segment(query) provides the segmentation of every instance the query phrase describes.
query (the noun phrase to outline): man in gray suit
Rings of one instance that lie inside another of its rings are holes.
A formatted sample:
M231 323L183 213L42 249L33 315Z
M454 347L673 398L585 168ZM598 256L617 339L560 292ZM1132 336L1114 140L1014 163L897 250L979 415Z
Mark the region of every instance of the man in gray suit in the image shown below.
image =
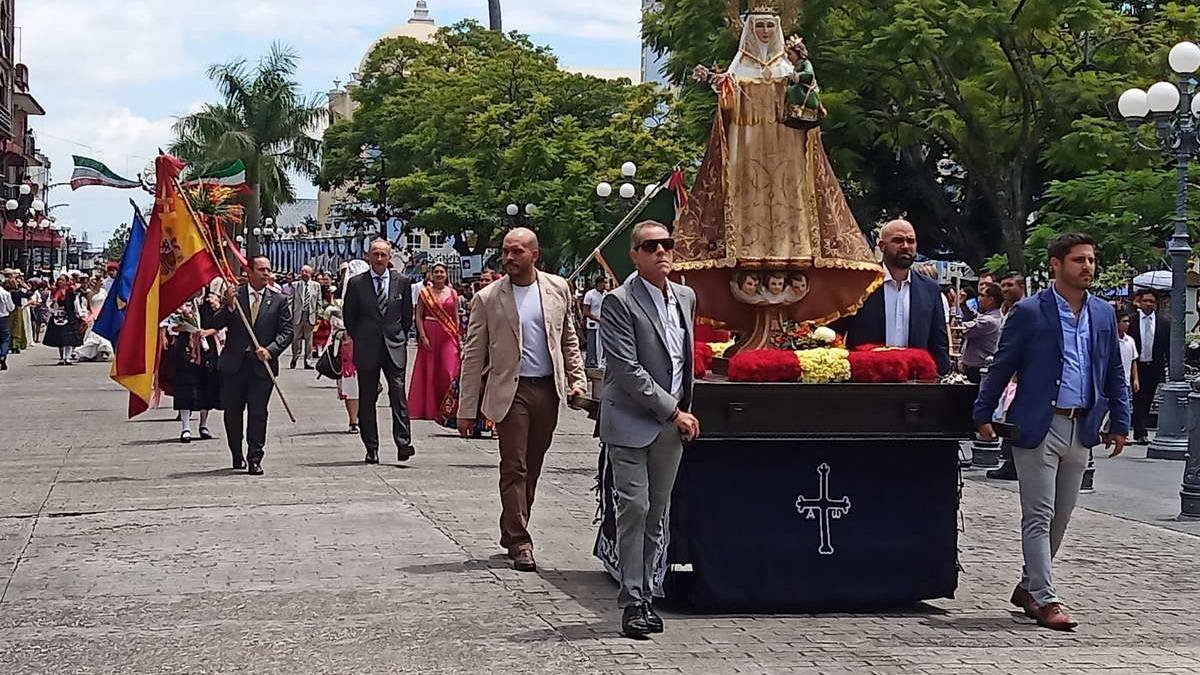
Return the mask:
M643 221L633 227L631 256L638 274L604 298L600 319L600 337L607 360L600 418L600 434L612 465L617 506L616 533L621 582L618 604L622 609L622 633L638 640L663 630L663 621L652 608L652 583L656 553L663 539L664 520L683 449L682 442L696 439L701 428L698 419L689 413L693 385L692 342L696 296L690 288L668 281L673 265L674 242L665 226L655 221Z
M313 331L319 319L321 292L321 284L313 279L313 269L306 264L300 271L300 277L292 284L291 313L294 325L292 349L291 368L296 368L298 360L303 359L304 369L313 369L309 359L313 351Z

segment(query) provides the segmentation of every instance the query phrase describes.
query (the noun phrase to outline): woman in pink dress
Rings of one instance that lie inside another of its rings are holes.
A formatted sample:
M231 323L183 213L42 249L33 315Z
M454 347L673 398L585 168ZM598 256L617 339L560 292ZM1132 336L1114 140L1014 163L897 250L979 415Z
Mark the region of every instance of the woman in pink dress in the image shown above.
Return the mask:
M448 284L448 269L443 263L435 263L430 270L429 283L421 290L416 307L415 319L418 323L420 337L408 399L410 419L437 420L440 409L460 371L460 336L458 316L458 295Z

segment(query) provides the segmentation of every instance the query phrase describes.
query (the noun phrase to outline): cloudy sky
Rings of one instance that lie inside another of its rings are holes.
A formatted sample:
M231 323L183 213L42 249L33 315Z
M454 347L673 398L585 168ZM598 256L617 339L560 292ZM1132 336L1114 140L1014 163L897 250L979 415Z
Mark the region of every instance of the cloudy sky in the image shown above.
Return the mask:
M203 74L207 66L244 57L254 61L275 40L292 45L302 57L299 80L307 93L328 92L334 80L346 81L373 40L410 17L416 0L17 0L16 18L21 60L29 66L32 92L48 113L31 121L41 147L52 159L54 181L69 181L73 153L98 159L120 174L132 178L151 160L156 148L169 142L172 121L217 95ZM639 62L639 0L503 0L505 29L529 33L537 43L551 45L565 67L636 70ZM117 225L128 220L130 191L92 187L73 192L66 186L51 191L49 203L70 203L53 211L60 220L101 245ZM469 17L486 24L487 0L427 0L433 17L441 26ZM301 196L315 197L315 188L304 186Z

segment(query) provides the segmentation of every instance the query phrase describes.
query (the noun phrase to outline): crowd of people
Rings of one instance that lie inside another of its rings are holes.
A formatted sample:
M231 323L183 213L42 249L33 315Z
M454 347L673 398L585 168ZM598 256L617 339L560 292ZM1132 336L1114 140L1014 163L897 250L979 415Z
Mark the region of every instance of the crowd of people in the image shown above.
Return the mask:
M111 360L114 348L107 340L92 331L92 327L106 298L116 271L114 266L108 269L105 276L94 276L78 271L63 272L55 276L50 271L43 271L40 276L27 277L20 269L3 269L0 284L0 371L8 369L8 359L39 343L58 349L58 365L73 365L81 361Z
M367 465L381 461L376 400L387 387L392 437L400 463L415 457L411 421L433 420L471 438L490 433L499 439L499 541L518 571L537 570L529 525L538 482L563 406L589 408L587 367L604 368L597 433L613 465L622 633L642 639L664 629L654 608L650 582L684 442L700 435L702 421L690 413L696 296L690 288L671 282L674 242L667 227L649 220L633 226L630 252L636 272L613 290L605 275L579 295L565 279L539 269L540 246L535 232L517 227L503 239L501 276L487 270L475 283L454 285L445 264L431 264L416 282L394 268L390 242L373 241L364 261L345 262L334 276L307 267L277 280L266 257L252 257L238 286L216 280L162 324L164 357L158 383L180 414L182 442L192 441L191 421L199 415L198 437L210 439L209 413L221 409L234 467L261 476L267 436L267 409L284 352L291 353L291 367L313 368L338 380L337 395L346 405L349 432L361 437ZM1138 292L1136 317L1088 293L1095 267L1095 243L1085 235L1064 235L1050 245L1053 285L1029 298L1021 275L982 276L971 298L949 292L915 267L917 240L912 224L898 219L884 226L880 240L885 280L856 314L835 324L850 348L862 344L925 348L943 376L956 367L981 387L973 418L983 439L1007 436L1008 462L997 472L1020 482L1024 573L1010 600L1042 625L1061 630L1075 626L1055 592L1049 567L1066 529L1093 446L1103 441L1121 453L1132 421L1135 440L1144 436L1149 397L1162 373L1170 326L1157 316L1157 296ZM0 367L9 353L39 339L60 348L60 363L73 363L107 290L105 280L63 274L51 283L6 269L1 298ZM412 381L406 386L410 342L416 340Z

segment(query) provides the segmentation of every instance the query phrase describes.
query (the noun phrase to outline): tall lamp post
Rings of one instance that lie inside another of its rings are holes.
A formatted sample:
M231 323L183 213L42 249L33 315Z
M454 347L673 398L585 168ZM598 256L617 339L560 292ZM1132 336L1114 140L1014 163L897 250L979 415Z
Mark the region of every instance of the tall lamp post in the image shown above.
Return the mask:
M1146 91L1131 89L1123 93L1118 102L1118 110L1130 127L1134 147L1160 151L1175 163L1177 175L1176 209L1173 234L1168 242L1168 251L1172 257L1171 324L1168 381L1163 385L1156 437L1148 449L1147 457L1165 459L1185 459L1188 455L1189 441L1187 427L1189 395L1196 396L1197 405L1191 406L1193 414L1200 413L1200 395L1192 394L1192 388L1185 380L1184 365L1186 321L1186 278L1188 258L1192 253L1188 231L1188 172L1191 161L1200 154L1200 127L1197 122L1200 112L1196 73L1200 66L1200 47L1191 42L1182 42L1172 48L1169 55L1170 68L1178 75L1178 86L1169 82L1157 82ZM1181 494L1184 516L1200 518L1200 469L1197 456L1200 447L1197 443L1188 462ZM1138 138L1138 129L1148 119L1156 131L1157 147L1144 145Z

